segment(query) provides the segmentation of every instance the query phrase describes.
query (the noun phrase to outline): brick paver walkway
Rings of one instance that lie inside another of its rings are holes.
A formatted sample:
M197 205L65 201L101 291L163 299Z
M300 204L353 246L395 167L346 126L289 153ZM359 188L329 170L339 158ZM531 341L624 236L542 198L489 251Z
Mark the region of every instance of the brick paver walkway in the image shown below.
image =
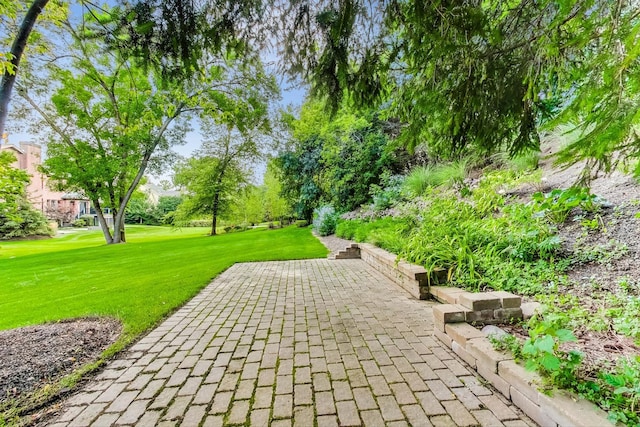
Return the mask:
M66 402L62 414L49 424L56 426L160 425L209 426L233 425L270 426L404 426L525 426L533 424L505 399L485 386L457 357L437 342L432 335L431 303L411 299L388 280L359 260L306 260L298 261L236 264L218 277L196 297L116 360L112 361L98 377Z

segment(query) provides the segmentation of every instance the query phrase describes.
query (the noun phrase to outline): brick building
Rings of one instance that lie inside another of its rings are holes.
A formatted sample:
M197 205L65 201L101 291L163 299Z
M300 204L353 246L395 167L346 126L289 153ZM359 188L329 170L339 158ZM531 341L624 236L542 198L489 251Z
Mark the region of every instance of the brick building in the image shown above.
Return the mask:
M44 213L46 217L62 226L71 224L76 219L84 215L92 214L89 200L83 195L79 193L69 193L54 191L49 187L47 177L39 171L38 167L42 162L42 147L36 143L21 142L17 146L10 144L0 144L0 151L11 151L16 158L15 167L26 171L31 177L30 182L27 187L27 197L36 209Z

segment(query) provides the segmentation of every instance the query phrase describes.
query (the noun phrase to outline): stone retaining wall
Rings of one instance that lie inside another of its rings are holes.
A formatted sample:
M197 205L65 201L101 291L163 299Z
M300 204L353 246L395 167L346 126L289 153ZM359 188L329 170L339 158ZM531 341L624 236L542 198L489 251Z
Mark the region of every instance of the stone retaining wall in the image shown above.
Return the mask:
M485 334L468 323L502 323L527 317L526 309L519 296L505 292L471 293L458 288L432 285L446 283L446 271L438 271L430 277L424 268L401 261L393 254L369 244L352 244L349 248L337 254L334 259L360 258L389 278L415 298L424 299L431 297L443 303L433 307L434 325L434 335L477 371L479 375L489 382L531 418L543 427L574 426L588 426L601 427L614 425L607 418L607 414L592 403L561 390L555 390L550 396L539 391L538 387L543 381L536 373L528 371L514 360L512 355L495 350Z
M607 418L607 414L592 403L564 391L556 390L550 396L537 390L543 381L538 374L528 371L522 366L514 361L512 355L495 350L484 333L460 319L460 311L451 304L443 304L433 307L434 323L434 335L476 370L478 374L490 383L537 423L544 427L571 426L587 426L602 427L614 425Z
M446 271L442 270L438 270L434 272L429 276L428 272L423 267L412 264L405 261L398 261L396 255L370 244L362 243L357 244L353 244L344 250L335 255L334 259L347 259L360 258L373 268L392 280L395 283L410 294L415 298L424 300L430 298L429 289L429 285L446 283Z

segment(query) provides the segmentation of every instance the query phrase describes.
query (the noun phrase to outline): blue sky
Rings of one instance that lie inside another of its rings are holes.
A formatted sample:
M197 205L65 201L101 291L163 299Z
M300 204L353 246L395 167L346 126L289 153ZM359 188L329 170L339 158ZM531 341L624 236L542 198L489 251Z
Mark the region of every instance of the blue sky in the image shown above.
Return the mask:
M287 83L286 78L279 78L280 82L282 98L276 107L285 107L290 105L294 107L300 106L303 102L307 92L306 88L294 87ZM197 128L187 136L187 144L175 147L175 151L184 156L190 156L200 145L201 137ZM33 135L26 133L11 133L7 136L10 144L17 144L22 141L39 142ZM272 52L264 52L263 59L266 64L276 64L281 60ZM74 3L71 7L72 18L82 13L82 7ZM261 174L260 170L264 168L259 166L256 169L257 181L261 180ZM267 68L276 69L275 65L273 65ZM160 178L167 178L165 176Z
M281 82L282 98L278 104L282 107L291 106L296 107L301 106L308 90L301 88L295 88L287 87L286 83ZM198 128L188 134L186 138L187 144L174 147L174 150L181 155L187 157L200 147L201 143L201 138ZM37 139L36 141L31 134L23 133L13 133L8 135L10 144L17 144L22 141L40 143ZM254 183L261 184L266 166L264 163L258 163L254 165ZM152 175L150 177L153 182L157 183L162 180L170 180L172 172L168 166L164 174L158 176Z

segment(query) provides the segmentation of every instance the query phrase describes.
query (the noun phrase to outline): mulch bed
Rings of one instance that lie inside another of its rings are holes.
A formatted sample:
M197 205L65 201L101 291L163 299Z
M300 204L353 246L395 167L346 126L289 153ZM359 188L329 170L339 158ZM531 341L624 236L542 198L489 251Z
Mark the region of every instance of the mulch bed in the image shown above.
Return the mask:
M48 384L53 384L80 367L98 359L102 352L117 340L122 331L122 324L115 319L105 318L81 319L0 331L0 405L22 398L44 387Z

